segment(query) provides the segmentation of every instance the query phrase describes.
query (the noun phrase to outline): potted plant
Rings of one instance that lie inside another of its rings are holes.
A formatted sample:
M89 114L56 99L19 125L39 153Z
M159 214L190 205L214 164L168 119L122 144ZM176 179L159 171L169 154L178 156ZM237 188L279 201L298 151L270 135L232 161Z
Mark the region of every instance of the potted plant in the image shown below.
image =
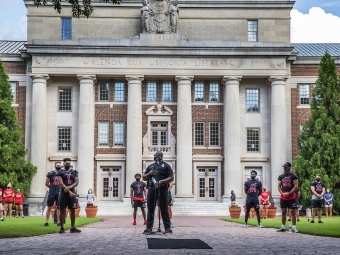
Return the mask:
M80 213L80 209L81 209L79 204L77 204L77 208L75 210L75 217L79 217Z
M274 218L276 217L277 207L275 205L272 205L268 206L267 214L267 218Z
M85 209L85 211L88 219L89 218L95 218L98 210L98 207L94 205L88 205Z
M241 207L236 204L233 203L229 205L229 210L231 219L232 218L239 218L241 213Z

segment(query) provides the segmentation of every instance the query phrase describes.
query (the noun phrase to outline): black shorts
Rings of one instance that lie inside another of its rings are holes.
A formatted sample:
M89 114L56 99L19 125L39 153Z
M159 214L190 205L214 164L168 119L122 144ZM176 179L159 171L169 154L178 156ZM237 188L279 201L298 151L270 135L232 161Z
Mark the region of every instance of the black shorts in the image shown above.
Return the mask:
M246 208L248 209L252 208L256 209L260 208L259 201L258 199L254 198L248 199L247 197L246 204Z
M324 199L316 200L313 199L312 202L312 208L323 208L324 206Z
M296 202L296 200L294 199L290 200L286 200L280 199L280 207L283 208L295 209L298 208Z
M49 194L48 196L46 205L49 207L54 205L55 202L57 207L58 205L58 198L59 194Z
M70 209L76 209L77 207L76 201L76 197L71 197L67 194L61 191L58 198L58 208L63 209L67 208Z
M145 208L146 207L146 203L143 201L137 200L132 202L135 202L133 203L133 207L136 208L140 207L141 208Z

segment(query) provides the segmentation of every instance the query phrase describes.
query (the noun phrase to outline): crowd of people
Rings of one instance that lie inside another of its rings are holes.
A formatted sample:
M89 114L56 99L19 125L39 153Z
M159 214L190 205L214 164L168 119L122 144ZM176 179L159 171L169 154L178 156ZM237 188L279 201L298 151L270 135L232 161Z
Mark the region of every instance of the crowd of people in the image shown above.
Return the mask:
M17 218L21 217L24 218L23 210L24 194L20 189L17 189L15 193L15 191L12 187L11 183L8 183L6 189L2 190L1 186L0 189L0 221L4 221L4 218L8 217L9 218L13 217L12 216L12 210L15 209L15 213L16 217Z

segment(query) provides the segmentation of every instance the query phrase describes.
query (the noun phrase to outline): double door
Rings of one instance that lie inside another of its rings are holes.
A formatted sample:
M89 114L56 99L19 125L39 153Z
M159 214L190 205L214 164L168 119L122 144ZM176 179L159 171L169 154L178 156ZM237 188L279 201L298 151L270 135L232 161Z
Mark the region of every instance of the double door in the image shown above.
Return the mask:
M100 198L101 200L110 201L117 201L121 200L121 182L120 169L109 169L109 171L104 171L107 169L103 169L103 173L107 172L109 174L105 174L101 176L101 191Z
M205 201L216 201L217 199L217 177L216 173L217 169L213 168L199 168L198 170L198 174L197 178L198 182L198 200Z

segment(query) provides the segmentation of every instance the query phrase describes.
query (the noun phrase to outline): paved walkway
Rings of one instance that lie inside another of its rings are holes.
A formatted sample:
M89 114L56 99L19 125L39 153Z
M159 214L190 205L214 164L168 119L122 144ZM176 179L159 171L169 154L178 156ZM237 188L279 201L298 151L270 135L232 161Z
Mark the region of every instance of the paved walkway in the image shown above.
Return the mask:
M18 239L0 239L0 254L97 254L132 254L136 255L151 254L224 254L228 255L263 254L278 254L291 255L296 254L301 255L306 254L310 255L315 254L319 255L323 254L336 255L340 254L340 242L339 238L320 237L291 233L278 233L273 229L260 229L253 227L243 229L240 224L225 222L218 219L221 217L176 217L174 221L175 225L173 230L173 234L164 235L159 233L155 235L147 236L153 238L198 238L210 245L214 249L196 250L192 249L170 250L148 250L146 236L142 234L144 227L140 219L136 226L132 226L131 217L107 217L105 221L82 227L82 233L78 234L72 234L68 233L62 234L52 234L43 236L22 238Z

